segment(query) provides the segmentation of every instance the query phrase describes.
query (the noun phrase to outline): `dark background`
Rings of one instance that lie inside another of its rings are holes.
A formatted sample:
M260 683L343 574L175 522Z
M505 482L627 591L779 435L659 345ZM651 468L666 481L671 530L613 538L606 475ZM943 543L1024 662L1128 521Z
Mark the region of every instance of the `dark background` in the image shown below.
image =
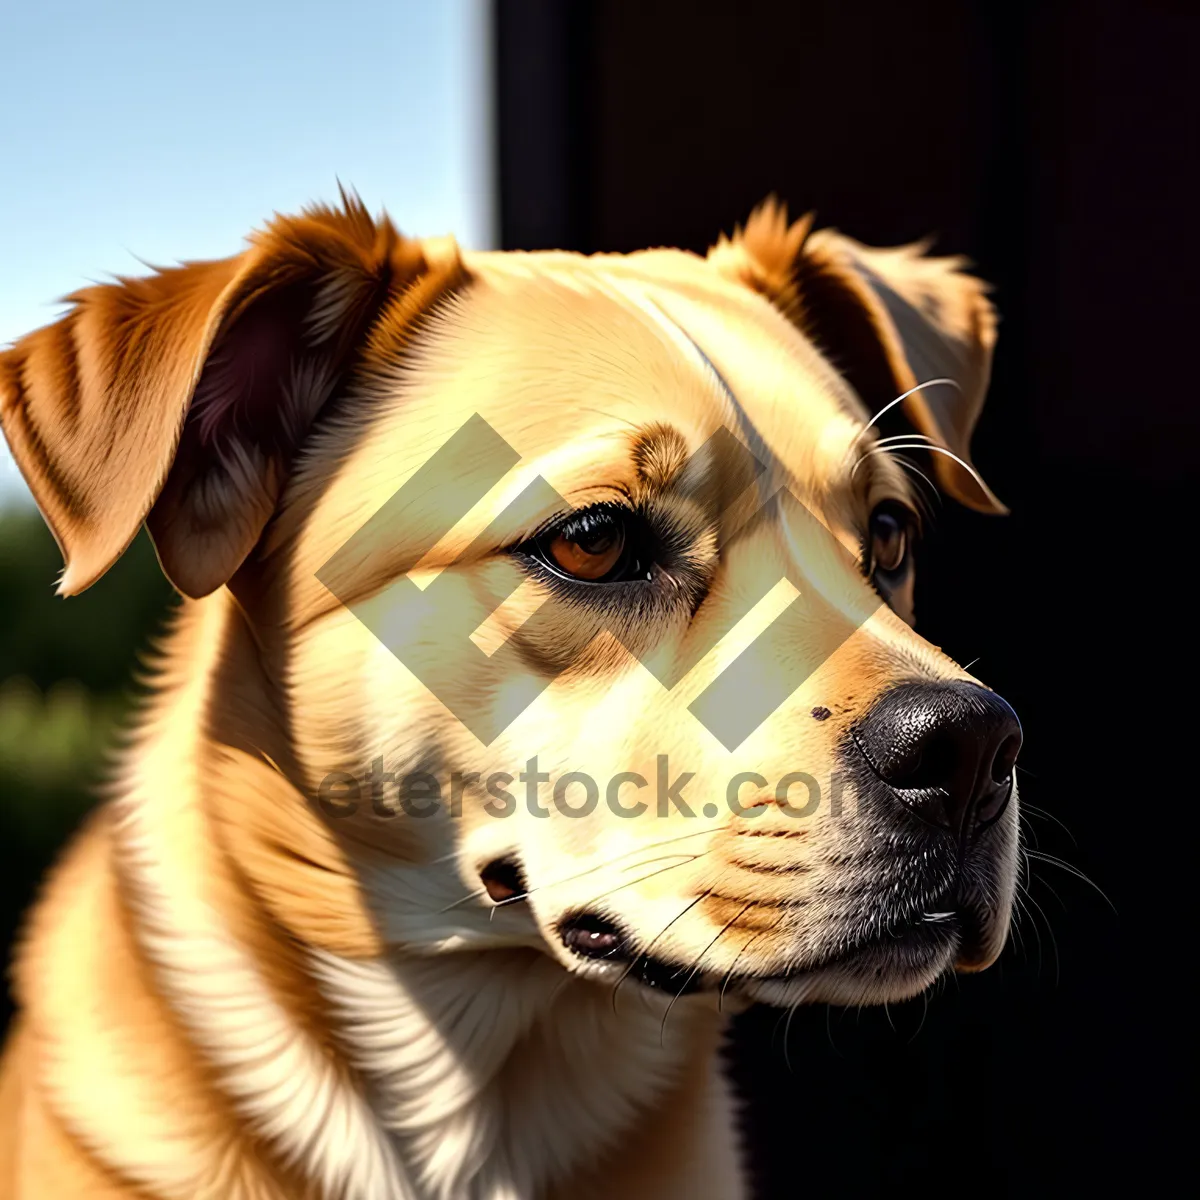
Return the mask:
M1200 7L1104 0L1037 4L936 0L665 3L654 0L493 0L492 25L500 227L504 247L626 251L663 243L702 251L770 192L861 240L885 246L935 233L939 251L967 254L993 284L1003 320L991 398L975 440L975 460L1013 515L990 519L945 504L921 553L919 628L1014 703L1026 730L1021 787L1030 847L1067 863L1034 858L1017 935L996 969L889 1012L801 1009L788 1019L764 1010L739 1019L731 1052L760 1196L873 1196L911 1191L1033 1196L1167 1192L1190 1176L1182 1098L1192 1043L1185 897L1191 881L1193 516L1189 508L1200 431L1191 369L1196 311ZM60 559L36 512L17 509L0 519L0 900L0 938L10 940L39 877L103 777L103 750L130 702L130 664L170 601L145 538L89 593L64 606L49 595Z
M935 234L940 252L967 254L992 283L1003 318L992 393L975 441L976 461L1013 516L993 519L945 505L919 564L918 627L1011 701L1025 724L1021 785L1030 844L1088 874L1116 909L1067 869L1035 857L1018 935L996 969L888 1013L804 1008L789 1021L762 1010L739 1020L732 1054L762 1196L874 1196L909 1191L1034 1196L1174 1192L1186 1138L1180 1107L1192 1039L1186 979L1191 938L1180 929L1188 878L1192 743L1175 714L1189 702L1194 563L1186 519L1200 431L1190 359L1196 340L1199 7L1108 0L1034 5L936 0L706 3L501 1L496 9L500 221L504 247L629 251L662 243L703 251L769 192L868 243L886 245Z

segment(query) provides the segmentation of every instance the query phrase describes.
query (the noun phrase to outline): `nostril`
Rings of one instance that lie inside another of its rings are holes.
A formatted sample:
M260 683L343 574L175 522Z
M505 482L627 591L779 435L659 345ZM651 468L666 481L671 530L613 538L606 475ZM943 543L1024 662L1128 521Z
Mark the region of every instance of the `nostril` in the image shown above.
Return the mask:
M994 783L1001 784L1009 781L1021 746L1021 736L1013 734L1004 740L998 750L993 760L990 774Z
M584 912L566 919L559 924L559 933L566 948L584 958L597 959L610 957L620 953L626 945L626 937L616 924L596 914Z
M494 903L498 904L524 898L527 892L527 887L522 870L516 859L509 857L491 861L480 870L480 878L489 897Z
M956 772L959 753L953 736L935 735L917 745L915 756L897 758L890 769L883 772L886 781L894 787L913 790L924 789L944 788Z

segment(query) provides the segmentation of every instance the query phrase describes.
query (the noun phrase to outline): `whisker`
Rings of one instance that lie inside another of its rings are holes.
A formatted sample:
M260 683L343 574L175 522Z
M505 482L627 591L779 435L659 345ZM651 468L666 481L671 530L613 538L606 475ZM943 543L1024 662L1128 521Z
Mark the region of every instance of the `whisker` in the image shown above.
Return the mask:
M647 958L650 952L657 943L675 923L694 907L713 893L710 887L691 901L674 917L668 922L642 951L633 957L614 985L612 993L612 1004L614 1012L616 1011L617 997L618 990L628 977L639 960Z
M1022 828L1027 834L1036 849L1039 845L1039 840L1036 831L1029 822L1026 812L1019 812L1019 821Z
M718 1009L722 1012L723 998L726 990L733 977L738 962L747 949L766 934L775 930L782 921L782 917L777 919L776 924L765 930L761 930L747 941L738 952L724 978L720 991Z
M938 444L934 439L927 435L915 432L906 433L877 439L872 445L873 448L879 448L892 444L916 440L930 444Z
M496 903L496 907L518 902L537 891L552 887L560 886L611 866L627 857L692 837L703 835L711 836L713 831L709 829L703 829L665 839L627 851L603 862L592 866L565 878L547 882L518 895ZM444 913L477 899L487 894L486 886L467 894L439 911Z
M826 1026L827 1036L830 1047L839 1058L845 1057L837 1048L833 1038L831 1017L832 1011L832 1005L826 1005Z
M928 989L922 993L923 1007L922 1017L917 1029L908 1041L909 1045L913 1044L917 1039L922 1031L928 1013L929 1005L929 995Z
M698 854L680 853L660 856L644 860L624 870L632 870L670 859L678 860L669 867L660 869L664 871L692 862L709 852L705 851ZM548 887L559 886L560 884L553 883L530 889L526 892L497 902L493 905L489 913L489 920L493 919L496 911L501 907L522 901L529 895ZM627 880L589 899L587 905L624 887L633 885L660 872L656 871L632 880Z
M1044 962L1044 953L1040 930L1031 910L1024 900L1024 891L1021 895L1014 895L1014 901L1023 917L1027 920L1029 927L1033 930L1036 950L1035 960L1037 976L1041 978Z
M566 987L576 980L576 974L570 971L565 971L562 979L555 986L547 999L546 1004L547 1008L552 1007L557 998Z
M1018 908L1008 924L1008 929L1016 944L1016 950L1026 962L1030 959L1030 953L1025 945L1025 936L1021 931L1021 918L1025 916L1025 912Z
M663 856L637 864L639 867L654 862L662 861L669 857L680 857L684 860L640 876L632 880L625 881L589 898L586 904L592 904L597 900L608 896L615 892L634 885L676 868L704 857L709 851L705 851L698 854L683 856Z
M680 989L671 1000L664 1015L660 1031L660 1045L663 1044L667 1020L673 1007L686 987L695 976L704 958L720 939L736 922L746 912L753 906L754 902L750 901L737 914L726 923L695 960L694 964L689 973L685 978Z
M783 1050L785 1065L789 1073L793 1073L790 1055L789 1037L792 1020L798 1008L804 1003L815 982L810 980L801 985L801 995L790 1005L786 1021L784 1025L783 1040Z
M963 459L944 446L913 442L889 446L880 451L872 450L861 456L851 471L852 480L860 465L873 453L889 453L896 450L906 449L925 450L931 453L939 453L953 460L971 475L978 485L986 491L986 486L977 471Z
M606 896L625 888L633 887L635 883L641 883L647 880L651 880L656 875L665 875L667 871L673 871L678 866L682 866L682 863L675 863L671 866L661 866L657 871L650 871L645 875L640 875L634 880L627 880L623 883L618 883L616 887L610 888L605 892L593 896L588 900L588 904L595 904L595 900L600 900ZM645 951L632 961L612 989L612 1012L617 1013L617 989L625 980L638 958L643 958ZM665 928L660 930L654 941L658 940L684 913L679 913L679 917L674 917L666 924ZM703 858L708 852L707 850L700 854L693 854L687 861L693 864L697 858ZM688 908L684 908L684 912L699 901L704 899L704 895L709 895L710 891L701 896L697 897ZM568 978L575 979L575 972L568 972ZM650 946L653 946L654 942L650 942ZM651 860L656 863L656 858Z
M1040 978L1043 967L1043 945L1039 927L1032 911L1026 903L1026 899L1029 894L1029 873L1031 869L1026 852L1021 851L1026 873L1026 882L1018 881L1018 886L1014 893L1014 902L1021 914L1027 918L1034 935L1036 946L1037 972Z
M1085 883L1096 891L1104 900L1114 914L1120 916L1115 905L1105 892L1085 873L1064 860L1054 855L1037 850L1027 850L1027 855L1035 859L1057 867Z
M1009 930L1015 942L1015 946L1021 957L1027 960L1028 956L1020 926L1021 922L1021 917L1025 914L1018 908L1010 918Z
M899 464L918 477L927 485L930 497L940 503L941 495L933 481L910 459L900 454L894 456ZM923 493L917 492L918 495L924 498Z
M1038 881L1040 885L1050 891L1051 895L1056 899L1065 912L1069 911L1068 907L1056 889L1043 877L1038 876Z
M962 389L955 380L944 377L939 377L919 384L898 396L880 409L868 422L852 442L848 452L852 452L862 438L885 414L910 396L926 388L938 385L948 385L961 393Z
M1021 807L1024 812L1042 819L1050 821L1058 825L1071 840L1073 845L1078 846L1076 838L1064 822L1052 813L1022 800Z
M942 498L936 487L926 474L912 461L899 452L891 456L895 462L910 473L918 477L928 487L928 496L924 490L918 488L914 488L913 495L921 509L923 515L928 522L932 522L934 515L931 499L940 504Z
M1031 892L1027 890L1024 897L1033 905L1041 916L1046 925L1048 936L1050 940L1054 955L1055 969L1055 987L1060 986L1061 968L1061 961L1056 938L1051 924L1045 911L1033 896Z

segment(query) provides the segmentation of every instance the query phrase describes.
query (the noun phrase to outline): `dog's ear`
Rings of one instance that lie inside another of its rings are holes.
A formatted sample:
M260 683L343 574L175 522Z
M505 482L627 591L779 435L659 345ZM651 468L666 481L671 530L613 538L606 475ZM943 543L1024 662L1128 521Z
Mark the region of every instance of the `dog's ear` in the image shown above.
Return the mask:
M906 414L919 431L955 457L936 452L931 455L938 479L945 491L970 508L997 514L1007 511L975 471L969 455L970 439L985 400L996 333L996 317L983 282L965 272L962 258L928 257L925 243L886 249L869 248L832 230L811 231L811 214L789 225L784 208L772 199L760 206L733 239L721 238L708 257L720 271L764 294L818 345L873 413L920 384L939 378L954 380L912 392L902 403Z
M70 309L60 320L23 338L0 356L0 421L16 461L65 557L59 594L77 594L105 573L146 520L164 570L180 592L197 598L226 583L251 551L276 506L291 462L318 411L350 370L371 326L390 303L431 273L423 245L401 237L386 218L374 220L352 194L338 208L314 207L295 217L276 217L237 257L161 270L148 277L89 287L69 297ZM439 250L448 274L462 268L452 247Z

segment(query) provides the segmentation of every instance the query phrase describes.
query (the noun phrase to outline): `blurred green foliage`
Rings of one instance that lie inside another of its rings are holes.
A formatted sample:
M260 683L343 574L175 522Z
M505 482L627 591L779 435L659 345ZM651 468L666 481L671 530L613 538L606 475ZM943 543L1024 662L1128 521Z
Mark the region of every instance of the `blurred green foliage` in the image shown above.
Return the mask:
M174 595L161 573L144 530L110 572L83 595L63 600L53 593L62 557L38 513L33 507L13 506L0 510L0 933L6 949L44 871L96 798L117 730L136 701L138 652L148 649Z
M61 555L39 514L31 506L0 509L0 680L22 675L44 690L63 679L75 679L91 693L111 693L127 687L136 651L145 646L146 633L158 624L172 593L159 568L152 547L144 530L106 576L80 596L64 599L53 594L62 566Z

